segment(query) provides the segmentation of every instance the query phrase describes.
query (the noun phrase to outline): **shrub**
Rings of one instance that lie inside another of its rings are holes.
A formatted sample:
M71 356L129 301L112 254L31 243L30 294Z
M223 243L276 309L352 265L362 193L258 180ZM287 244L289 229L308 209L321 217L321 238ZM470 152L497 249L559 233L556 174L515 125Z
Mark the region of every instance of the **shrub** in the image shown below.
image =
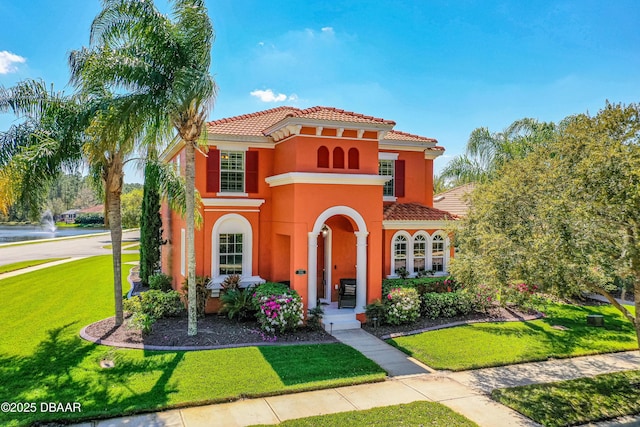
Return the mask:
M256 311L253 302L253 288L239 289L234 289L224 290L221 294L221 300L223 304L222 312L227 314L230 319L246 320L254 318Z
M221 284L221 286L224 291L231 290L239 290L240 288L241 276L237 274L232 274L228 276L227 276Z
M538 289L537 285L531 285L524 283L519 283L517 284L512 284L505 288L502 293L502 298L501 302L504 304L512 303L518 307L527 308L532 307L534 296Z
M308 310L308 317L307 324L309 328L316 329L322 329L321 321L324 315L324 311L320 305Z
M430 292L422 295L422 303L421 312L423 316L433 319L441 317L446 318L469 314L474 311L474 302L467 292L459 292L440 293Z
M480 284L482 285L473 286L468 288L468 291L473 302L473 306L475 311L486 313L488 309L492 307L497 299L497 294L495 290L490 287L486 285Z
M156 274L149 276L149 288L153 290L159 290L165 292L172 290L172 278L165 274L159 273L161 274Z
M371 321L374 327L376 327L385 320L385 307L381 300L377 299L365 307L365 313L367 318L367 322Z
M104 224L104 215L100 213L83 213L78 215L75 219L75 224L86 225L91 225Z
M207 302L210 292L207 286L209 280L209 276L196 276L196 298L197 316L201 318L205 316L205 310ZM187 305L188 303L188 278L185 278L182 285L183 297Z
M395 325L414 322L419 316L420 312L420 299L416 290L411 288L397 288L392 290L387 294L385 302L385 320L389 323Z
M185 309L181 299L181 294L175 291L165 292L158 290L149 290L140 294L140 295L124 301L124 309L132 314L129 324L133 327L141 329L144 334L151 332L153 323L160 318L176 316L182 313Z
M283 333L289 330L292 330L301 324L303 320L303 305L300 297L295 291L291 290L288 294L279 294L259 297L260 306L256 316L262 330L268 333L273 334Z
M260 284L254 289L253 294L253 302L255 310L259 310L261 297L264 297L274 295L288 295L296 293L284 284L275 282L266 282L261 284Z

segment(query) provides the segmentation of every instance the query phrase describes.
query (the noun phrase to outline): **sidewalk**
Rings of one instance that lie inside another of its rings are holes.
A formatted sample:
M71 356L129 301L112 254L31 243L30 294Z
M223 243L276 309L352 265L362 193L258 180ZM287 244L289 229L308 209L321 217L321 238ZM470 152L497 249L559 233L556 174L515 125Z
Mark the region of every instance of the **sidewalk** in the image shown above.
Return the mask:
M423 365L382 341L361 330L334 332L334 336L344 343L354 347L379 364L390 374L390 379L384 382L253 399L248 399L222 404L209 405L85 423L77 425L83 427L145 427L149 426L166 427L243 426L257 424L275 424L286 420L311 416L400 404L423 400L438 402L447 406L480 425L489 427L534 426L538 424L514 411L490 399L488 395L492 389L575 378L639 368L640 364L640 353L636 351L539 362L453 373L433 370ZM600 426L619 425L618 421L596 424ZM640 417L630 417L626 422L640 421Z

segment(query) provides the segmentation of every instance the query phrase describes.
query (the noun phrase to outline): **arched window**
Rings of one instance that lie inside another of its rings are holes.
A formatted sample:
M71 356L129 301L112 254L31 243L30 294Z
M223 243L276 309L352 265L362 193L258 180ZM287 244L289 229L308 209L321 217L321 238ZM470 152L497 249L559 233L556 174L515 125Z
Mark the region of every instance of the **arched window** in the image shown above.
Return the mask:
M359 169L359 152L357 148L350 148L348 152L348 168L351 169Z
M402 235L398 235L394 240L393 263L392 275L398 274L398 270L407 268L407 252L408 240L406 236Z
M320 168L329 168L329 152L328 148L324 146L320 146L318 149L317 156L317 167Z
M238 274L244 277L248 276L252 276L252 227L248 220L240 215L236 214L227 214L218 219L214 225L212 232L212 278L222 278L231 274Z
M445 239L441 235L437 234L432 237L431 264L431 269L436 273L445 271Z
M344 150L340 147L336 147L333 151L333 168L344 169L345 163L345 159Z
M426 251L427 253L426 239L425 235L419 234L414 237L413 246L413 272L416 273L426 270Z

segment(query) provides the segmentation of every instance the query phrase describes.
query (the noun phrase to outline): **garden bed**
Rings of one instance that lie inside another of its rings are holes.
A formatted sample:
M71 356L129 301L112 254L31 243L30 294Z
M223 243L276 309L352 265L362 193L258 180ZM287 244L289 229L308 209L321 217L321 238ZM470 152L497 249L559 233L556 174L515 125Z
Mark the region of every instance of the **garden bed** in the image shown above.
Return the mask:
M296 343L328 343L338 341L323 330L303 327L287 333L280 335L275 338L264 335L257 323L252 321L242 322L228 319L226 316L208 315L203 319L198 320L198 334L194 336L187 336L187 316L163 318L156 321L153 325L152 332L144 336L139 329L130 328L128 324L128 317L120 327L114 327L114 317L105 319L87 326L84 331L86 335L95 339L100 339L103 344L112 345L117 342L129 346L196 347L227 347L273 343L291 344Z
M423 317L419 317L417 321L409 324L395 325L390 325L386 324L376 327L371 323L364 324L362 329L382 339L387 339L396 336L408 335L421 332L469 323L486 322L520 321L531 320L542 317L541 313L533 312L527 313L518 311L511 308L495 307L490 309L487 313L473 313L469 315L446 318L442 318L431 319Z

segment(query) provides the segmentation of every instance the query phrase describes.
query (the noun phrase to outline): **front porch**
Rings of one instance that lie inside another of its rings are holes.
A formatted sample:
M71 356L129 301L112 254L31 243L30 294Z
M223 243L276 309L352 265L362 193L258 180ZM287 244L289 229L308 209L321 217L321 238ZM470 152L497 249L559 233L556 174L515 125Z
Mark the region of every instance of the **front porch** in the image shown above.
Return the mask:
M361 322L356 317L356 308L338 308L338 302L333 302L329 304L323 304L320 306L324 309L324 314L321 322L325 331L332 333L339 330L361 329Z

